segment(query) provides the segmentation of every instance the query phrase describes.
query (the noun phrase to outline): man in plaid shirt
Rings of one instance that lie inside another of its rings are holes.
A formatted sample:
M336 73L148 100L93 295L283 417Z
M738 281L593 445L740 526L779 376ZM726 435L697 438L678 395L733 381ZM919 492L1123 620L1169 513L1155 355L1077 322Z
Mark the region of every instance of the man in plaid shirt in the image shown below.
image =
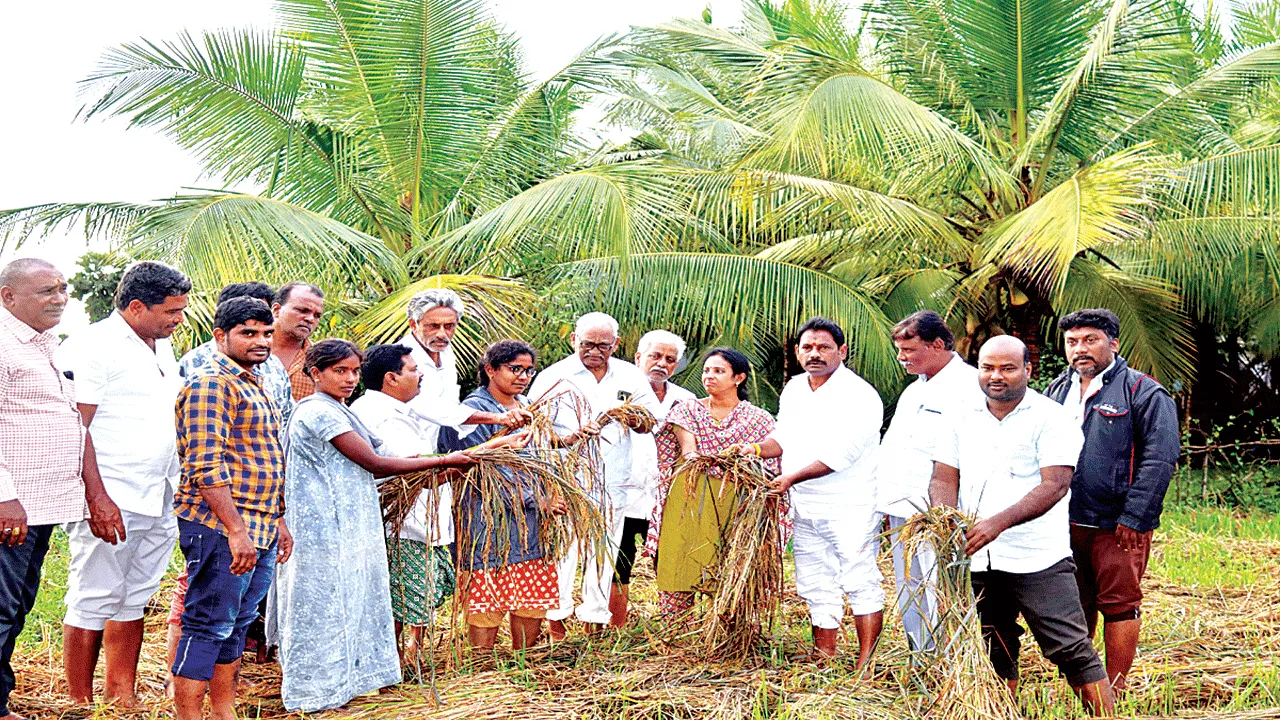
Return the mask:
M283 523L284 460L278 411L251 369L269 358L274 321L270 308L261 300L239 296L217 306L213 333L219 352L212 359L213 370L188 381L177 401L178 449L182 466L182 482L174 502L189 582L179 643L172 667L177 720L199 720L206 689L210 697L214 717L234 717L235 681L245 644L245 634L270 586L276 562L287 562L293 543Z

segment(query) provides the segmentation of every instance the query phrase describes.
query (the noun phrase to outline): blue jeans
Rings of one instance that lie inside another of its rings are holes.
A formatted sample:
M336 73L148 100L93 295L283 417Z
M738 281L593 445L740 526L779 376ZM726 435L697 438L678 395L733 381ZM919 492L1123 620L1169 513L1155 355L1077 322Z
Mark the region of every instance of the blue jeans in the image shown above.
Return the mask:
M258 616L258 607L266 595L272 580L276 558L276 542L265 550L259 550L256 566L244 575L233 575L230 569L232 556L226 536L213 528L179 519L179 543L185 557L189 583L182 620L182 632L172 670L174 676L203 681L212 680L215 665L235 663L243 655L246 631Z
M49 544L54 525L28 526L28 532L24 543L11 548L7 543L0 544L0 716L8 714L8 699L17 682L10 662L16 641L23 629L26 617L33 607L39 586L42 566Z

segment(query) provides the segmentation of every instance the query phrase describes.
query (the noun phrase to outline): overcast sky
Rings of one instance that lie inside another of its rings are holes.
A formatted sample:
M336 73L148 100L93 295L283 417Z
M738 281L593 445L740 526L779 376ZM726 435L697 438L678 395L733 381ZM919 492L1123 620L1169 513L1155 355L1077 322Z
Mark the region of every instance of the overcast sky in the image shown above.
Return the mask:
M271 26L273 5L267 0L67 0L51 2L6 2L0 32L0 93L6 109L0 116L0 137L5 138L0 174L0 208L13 208L55 201L147 201L171 196L182 187L200 185L200 167L159 132L149 129L127 130L123 120L73 122L81 103L76 83L91 73L105 49L138 39L168 40L183 30L194 32L227 27ZM598 0L490 0L495 16L522 40L529 70L541 78L552 74L597 38L638 25L652 25L674 17L697 17L709 3L717 25L736 25L741 19L740 0L646 0L630 2L602 2ZM70 277L85 246L83 234L54 235L44 242L5 252L0 262L19 256L41 256L54 262ZM60 331L72 331L86 322L81 308L69 312Z

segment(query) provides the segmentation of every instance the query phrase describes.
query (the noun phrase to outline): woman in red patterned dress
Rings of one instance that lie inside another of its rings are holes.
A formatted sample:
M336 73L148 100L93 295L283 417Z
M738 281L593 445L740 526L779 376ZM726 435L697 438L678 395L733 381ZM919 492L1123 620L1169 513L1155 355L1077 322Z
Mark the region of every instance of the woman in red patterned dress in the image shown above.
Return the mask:
M470 646L479 651L492 650L504 618L509 614L513 650L523 650L537 643L547 611L559 605L557 566L547 558L540 534L542 513L559 511L553 507L540 507L531 479L513 475L509 494L505 493L506 518L493 518L496 527L487 527L480 510L482 499L473 487L464 486L456 497L458 601L464 603ZM462 403L484 412L502 413L528 404L523 394L535 374L535 351L526 343L505 339L489 346L480 364L480 385ZM490 439L502 426L479 425L442 429L439 442L441 453L474 447Z
M714 561L736 499L736 489L709 477L708 482L674 473L681 459L702 455L717 454L735 444L761 442L774 428L774 419L768 412L748 402L746 384L750 370L749 360L735 349L719 347L706 352L702 380L709 397L682 402L671 409L664 428L655 436L662 478L646 544L646 551L655 558L661 611L665 615L675 615L691 610L706 568ZM776 460L765 464L770 473L777 473ZM785 512L780 518L785 532Z

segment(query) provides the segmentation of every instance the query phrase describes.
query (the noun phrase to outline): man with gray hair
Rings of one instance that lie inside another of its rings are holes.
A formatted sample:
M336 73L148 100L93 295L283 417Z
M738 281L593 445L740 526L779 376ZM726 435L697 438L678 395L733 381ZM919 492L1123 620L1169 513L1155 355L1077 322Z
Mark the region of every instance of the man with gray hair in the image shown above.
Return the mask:
M55 526L87 519L94 536L109 544L126 541L126 531L119 510L106 491L95 462L92 438L86 431L76 404L74 381L56 369L52 358L59 339L50 331L60 323L68 299L66 278L50 262L33 258L14 260L0 269L0 541L0 719L23 720L7 706L16 679L10 661L16 642L39 591L41 570Z
M644 504L648 493L642 480L633 476L634 436L651 431L647 423L611 423L602 430L595 421L600 414L629 401L643 407L656 416L660 411L650 382L636 366L612 356L618 346L618 322L606 313L595 312L580 316L570 337L576 352L539 373L528 394L533 400L568 389L573 396L562 396L552 408L556 431L569 445L584 435L600 434L601 475L605 486L599 500L609 525L608 547L615 549L621 544L624 520L629 507ZM582 590L582 604L575 607L572 593L581 554L576 547L558 565L560 607L547 613L552 640L565 637L563 621L573 614L593 631L614 621L610 601L615 572L613 554L607 559L598 559L591 547L586 548Z
M409 403L410 408L436 426L428 439L434 444L441 426L457 427L466 424L499 424L510 427L519 427L529 416L526 410L514 410L500 414L477 411L461 404L456 359L452 342L465 311L464 303L455 291L443 288L431 288L415 294L408 302L407 309L410 331L398 344L408 347L422 377L418 396Z
M654 438L671 409L681 402L697 399L693 393L669 381L670 376L677 371L685 355L686 343L681 337L669 331L659 329L650 331L640 338L635 356L636 364L646 376L657 401L653 432L633 435L633 480L646 489L624 511L621 545L616 563L617 576L610 595L611 626L624 627L628 619L629 585L636 554L636 535L644 543L649 531L650 521L654 511L660 475Z

